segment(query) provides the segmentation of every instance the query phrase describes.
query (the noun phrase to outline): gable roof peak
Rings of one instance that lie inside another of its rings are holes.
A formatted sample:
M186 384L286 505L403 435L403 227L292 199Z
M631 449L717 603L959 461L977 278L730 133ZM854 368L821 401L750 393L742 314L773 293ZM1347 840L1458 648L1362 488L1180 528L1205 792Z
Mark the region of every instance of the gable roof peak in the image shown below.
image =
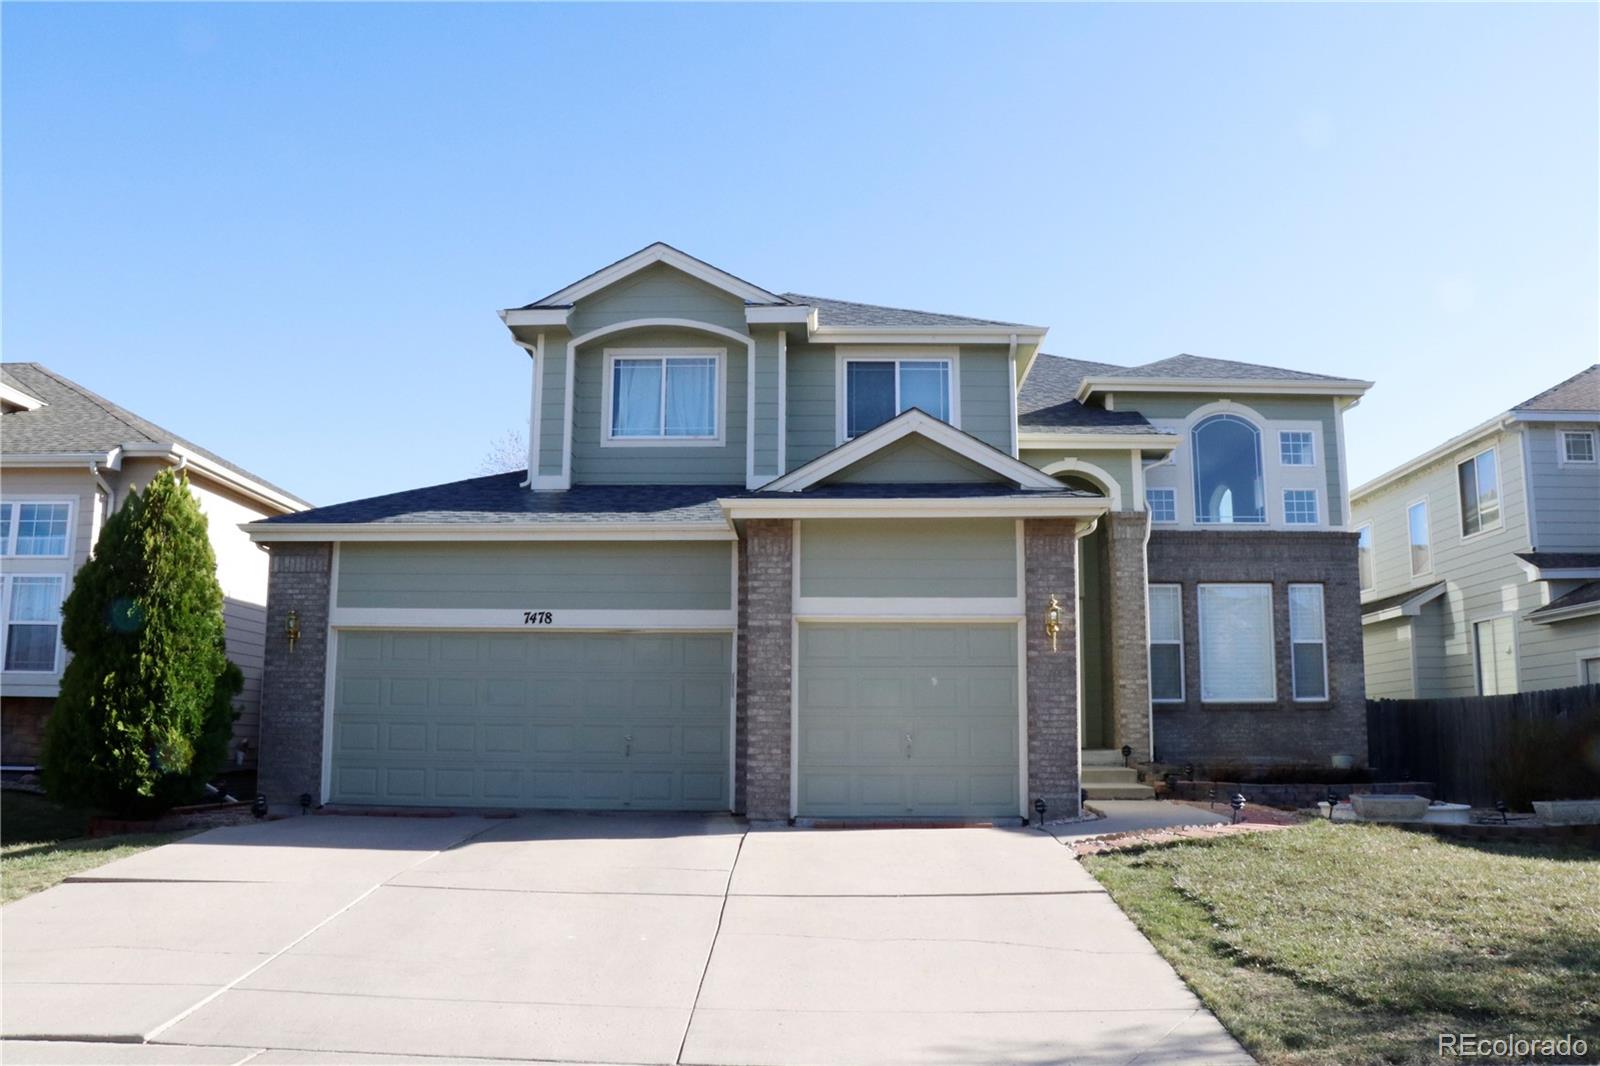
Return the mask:
M782 297L685 252L663 241L655 241L531 303L521 306L520 310L567 307L578 300L658 263L663 263L753 304L785 304L789 302Z

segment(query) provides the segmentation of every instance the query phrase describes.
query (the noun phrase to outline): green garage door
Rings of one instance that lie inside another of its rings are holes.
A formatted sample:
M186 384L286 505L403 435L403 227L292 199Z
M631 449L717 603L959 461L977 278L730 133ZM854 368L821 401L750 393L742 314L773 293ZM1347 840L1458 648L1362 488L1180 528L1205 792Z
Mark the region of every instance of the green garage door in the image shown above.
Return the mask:
M484 633L437 631L343 631L338 636L331 801L359 804L617 809L712 810L729 807L731 637L725 634L605 633Z
M1018 671L1015 625L881 625L803 624L799 627L798 762L798 814L805 816L1015 816L1019 814Z

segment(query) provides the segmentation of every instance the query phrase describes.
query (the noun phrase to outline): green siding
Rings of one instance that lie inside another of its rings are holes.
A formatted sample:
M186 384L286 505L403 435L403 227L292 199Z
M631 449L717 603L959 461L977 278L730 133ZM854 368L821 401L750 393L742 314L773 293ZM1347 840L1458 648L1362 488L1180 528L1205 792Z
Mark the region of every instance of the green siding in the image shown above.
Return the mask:
M582 346L578 356L574 393L573 484L663 484L700 483L744 485L746 464L747 349L743 344L721 336L682 329L648 329L616 333ZM604 349L629 347L704 349L725 349L726 395L724 444L715 446L601 446Z
M333 802L433 806L703 810L728 809L729 729L732 636L724 634L607 633L498 633L356 630L339 633L333 714L332 795Z
M828 478L824 482L895 484L994 483L1005 481L991 470L917 435L911 435L881 449Z
M1327 523L1340 526L1344 521L1340 471L1339 421L1335 399L1328 397L1263 396L1241 394L1230 397L1236 402L1255 411L1267 420L1319 422L1324 455L1318 456L1326 474ZM1125 393L1118 391L1113 399L1117 410L1136 410L1150 419L1185 419L1198 408L1217 402L1221 397L1216 394L1144 393ZM1277 438L1268 439L1263 433L1263 462L1276 462ZM1269 514L1278 505L1278 501L1269 501ZM1178 447L1187 449L1189 443L1185 439Z
M959 349L960 385L960 429L1010 455L1012 444L1011 397L1013 388L1008 348L1004 346L966 346Z
M743 301L664 264L658 263L576 302L567 320L573 336L580 336L592 330L625 321L646 318L677 318L708 322L742 333L746 331Z
M567 338L546 333L544 364L541 369L542 379L538 397L541 423L540 434L539 473L548 476L558 476L562 473L565 430L565 409Z
M778 475L778 426L779 416L778 379L778 333L764 332L755 337L754 388L755 407L752 421L754 437L754 470L758 475Z
M1100 451L1080 448L1071 450L1053 449L1026 449L1021 454L1022 460L1041 470L1067 459L1077 459L1101 469L1115 481L1122 495L1124 508L1131 508L1133 504L1132 456L1130 449L1120 449L1113 451ZM1058 476L1068 476L1066 472Z
M652 543L627 542L347 543L340 548L337 601L339 607L378 608L635 610L728 610L732 602L730 545L725 542L667 541Z
M798 814L805 816L1016 816L1019 812L1019 768L1017 638L1015 625L800 625L798 663Z
M1008 597L1017 595L1016 525L1007 519L923 519L912 522L842 519L838 520L807 520L801 523L800 589L806 597Z
M836 380L835 351L834 346L793 345L787 351L788 469L793 470L833 449L837 445Z

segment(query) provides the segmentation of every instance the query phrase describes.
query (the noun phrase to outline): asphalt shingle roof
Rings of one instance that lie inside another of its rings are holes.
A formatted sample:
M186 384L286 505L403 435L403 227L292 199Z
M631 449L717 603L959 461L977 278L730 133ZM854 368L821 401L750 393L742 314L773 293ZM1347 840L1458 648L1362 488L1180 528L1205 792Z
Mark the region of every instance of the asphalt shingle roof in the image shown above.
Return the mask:
M1515 553L1517 557L1541 569L1581 569L1595 567L1600 567L1600 552L1566 552L1531 551Z
M1017 323L869 304L794 293L781 293L783 298L793 304L817 307L819 325L826 326L881 328L959 326L1016 326L1022 328L1030 328Z
M1591 411L1600 412L1600 364L1595 364L1573 376L1514 407L1512 411Z
M1074 359L1041 353L1036 357L1018 397L1018 421L1021 428L1062 429L1102 433L1144 434L1157 432L1143 415L1135 411L1107 411L1101 408L1084 406L1075 397L1084 378L1090 375L1116 374L1126 369L1109 364Z
M32 410L16 411L0 416L0 445L9 456L60 453L102 453L132 443L177 444L225 468L294 499L298 497L202 447L94 393L37 362L10 362L0 364L0 380L44 402L45 406Z
M1560 597L1553 600L1548 604L1530 613L1527 618L1535 619L1567 609L1600 602L1600 581L1591 581L1578 586Z
M1369 601L1363 601L1360 606L1362 615L1370 615L1400 606L1409 601L1436 591L1444 585L1442 581Z

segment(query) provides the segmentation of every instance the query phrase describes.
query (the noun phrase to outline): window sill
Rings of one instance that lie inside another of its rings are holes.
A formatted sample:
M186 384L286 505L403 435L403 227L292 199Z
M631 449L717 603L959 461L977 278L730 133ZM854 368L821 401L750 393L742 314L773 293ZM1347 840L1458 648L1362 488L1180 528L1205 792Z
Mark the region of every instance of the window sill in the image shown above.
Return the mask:
M601 447L721 447L727 445L723 437L606 437L600 440Z

